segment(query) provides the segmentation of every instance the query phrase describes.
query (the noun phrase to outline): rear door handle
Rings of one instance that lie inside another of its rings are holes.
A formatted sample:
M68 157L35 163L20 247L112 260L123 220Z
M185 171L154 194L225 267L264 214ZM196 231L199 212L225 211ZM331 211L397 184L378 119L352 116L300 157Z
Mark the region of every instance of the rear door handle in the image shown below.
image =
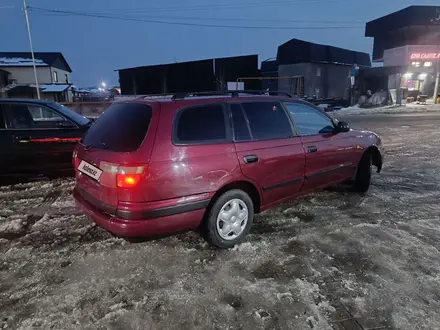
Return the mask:
M243 158L244 159L244 163L246 163L246 164L258 162L258 157L255 155L248 155Z
M318 148L315 146L308 146L307 148L307 152L309 153L313 153L318 151Z

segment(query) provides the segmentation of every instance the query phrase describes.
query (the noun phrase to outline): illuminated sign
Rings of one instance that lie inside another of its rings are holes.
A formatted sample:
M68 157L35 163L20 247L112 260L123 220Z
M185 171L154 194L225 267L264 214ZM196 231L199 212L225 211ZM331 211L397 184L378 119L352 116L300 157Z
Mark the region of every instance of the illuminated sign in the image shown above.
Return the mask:
M436 52L432 53L415 53L411 54L410 59L413 60L429 60L440 59L440 52Z

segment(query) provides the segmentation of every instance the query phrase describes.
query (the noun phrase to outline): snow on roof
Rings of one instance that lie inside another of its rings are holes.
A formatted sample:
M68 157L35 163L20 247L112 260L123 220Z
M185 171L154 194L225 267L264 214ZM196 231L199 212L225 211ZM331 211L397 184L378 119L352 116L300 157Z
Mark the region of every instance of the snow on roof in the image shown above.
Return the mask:
M39 88L43 90L41 91L44 93L51 93L62 92L69 88L72 85L68 84L39 84ZM35 83L30 86L32 87L36 87Z
M39 86L40 90L44 93L52 93L63 92L71 86L70 84L39 84ZM36 84L10 84L0 89L0 92L6 92L14 88L19 87L27 87L36 88Z
M0 66L6 67L25 66L33 66L33 62L32 58L10 57L12 58L6 57L0 57ZM39 59L35 59L35 65L38 66L48 66L48 64L43 61Z

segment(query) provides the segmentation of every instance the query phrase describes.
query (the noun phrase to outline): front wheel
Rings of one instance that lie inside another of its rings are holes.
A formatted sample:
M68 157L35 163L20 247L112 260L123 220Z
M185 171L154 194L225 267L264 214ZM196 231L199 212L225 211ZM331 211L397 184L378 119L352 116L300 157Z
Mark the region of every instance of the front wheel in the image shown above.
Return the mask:
M234 189L226 192L217 199L212 206L204 222L204 235L208 243L216 247L224 249L231 248L242 242L250 230L254 216L254 206L252 200L246 192L238 189Z
M367 153L362 156L362 157L358 165L356 176L354 183L354 187L355 191L360 192L366 192L368 191L371 184L372 170L372 158L371 154Z

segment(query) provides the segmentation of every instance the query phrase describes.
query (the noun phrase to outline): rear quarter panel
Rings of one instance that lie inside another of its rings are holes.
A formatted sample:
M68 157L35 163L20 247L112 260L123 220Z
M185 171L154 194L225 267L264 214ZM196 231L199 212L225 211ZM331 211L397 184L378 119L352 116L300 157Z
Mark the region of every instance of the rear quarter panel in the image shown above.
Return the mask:
M161 112L161 119L157 130L154 148L151 156L146 183L149 188L145 190L144 201L156 201L176 198L211 192L215 192L226 184L241 179L242 175L233 143L229 143L198 145L173 145L172 140L172 129L174 116L176 111L169 110Z

